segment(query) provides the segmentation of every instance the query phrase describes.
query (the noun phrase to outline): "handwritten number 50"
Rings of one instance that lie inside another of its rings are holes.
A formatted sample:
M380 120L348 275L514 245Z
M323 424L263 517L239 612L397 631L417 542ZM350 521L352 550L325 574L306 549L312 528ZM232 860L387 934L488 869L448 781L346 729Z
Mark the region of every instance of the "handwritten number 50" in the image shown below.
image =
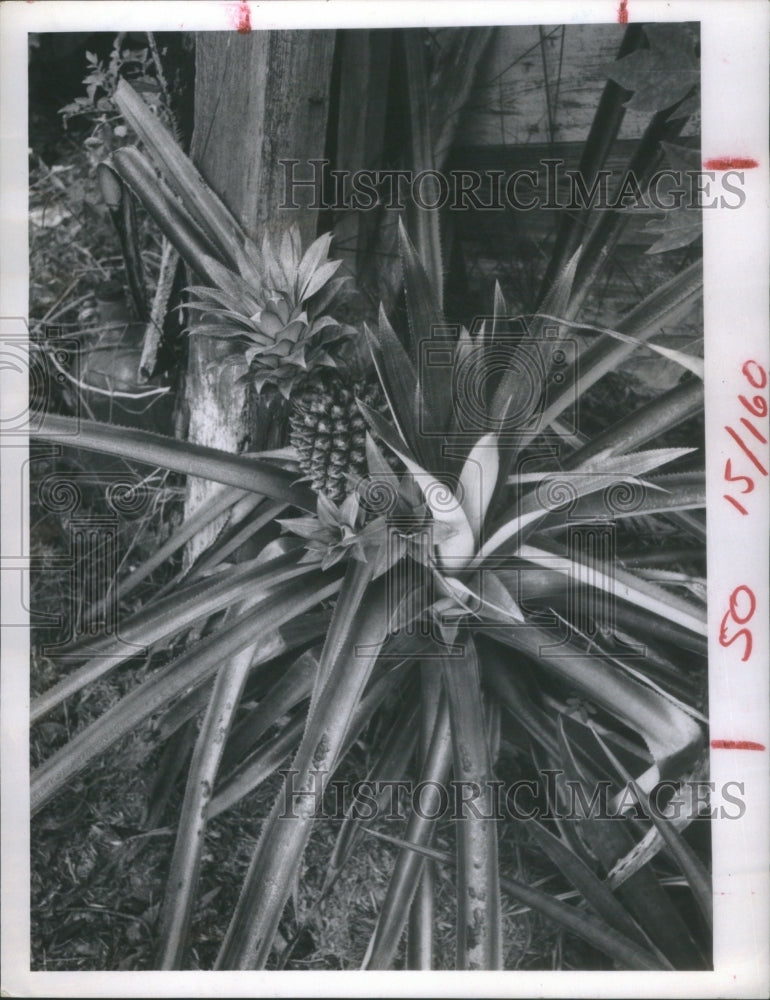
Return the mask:
M733 590L729 600L729 608L723 617L720 627L719 638L720 645L727 648L740 638L744 639L744 652L741 659L743 663L748 660L751 654L753 643L752 631L745 627L740 628L736 631L732 631L733 625L746 626L753 616L756 609L756 599L752 590L747 585L741 585Z

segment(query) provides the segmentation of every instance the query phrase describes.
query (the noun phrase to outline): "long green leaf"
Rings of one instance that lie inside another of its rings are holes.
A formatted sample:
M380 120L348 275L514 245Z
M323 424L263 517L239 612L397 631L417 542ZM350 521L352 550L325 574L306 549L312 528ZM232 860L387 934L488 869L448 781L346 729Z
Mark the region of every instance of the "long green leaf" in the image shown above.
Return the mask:
M373 331L365 324L365 330L371 353L377 367L395 425L404 439L416 454L420 454L418 381L416 369L400 340L391 326L382 308L377 329Z
M599 213L599 218L585 241L572 304L573 316L580 306L596 280L606 266L630 218L629 212L611 210ZM629 161L624 176L633 175L643 190L654 170L659 166L663 156L663 142L677 139L687 121L688 114L673 119L668 109L652 116Z
M693 850L677 829L665 818L657 816L654 810L650 810L650 814L657 829L691 888L698 907L707 926L713 930L713 899L711 881L707 870ZM650 801L643 790L633 783L633 788L643 803Z
M71 655L88 659L82 667L69 674L34 700L30 708L30 723L36 722L64 700L94 681L115 669L126 660L143 652L151 645L206 617L212 613L248 595L271 590L283 581L307 574L313 567L298 563L296 553L288 553L269 562L257 565L249 564L226 575L224 579L202 581L145 607L122 624L117 635L99 639L76 648Z
M651 342L649 338L641 339L611 327L570 321L557 316L541 313L543 321L549 320L583 332L598 333L629 346L632 350L639 347L643 347L665 359L675 363L703 381L705 373L705 364L702 358L682 351Z
M228 628L199 641L194 648L155 673L49 758L33 773L31 781L31 807L33 812L39 809L94 758L158 710L189 688L202 684L213 675L223 658L236 653L262 635L263 641L260 651L260 662L265 662L312 637L300 628L296 628L286 636L275 631L283 624L331 596L340 588L339 578L322 586L315 580L290 581L273 591L257 608L243 615Z
M188 767L197 736L197 726L191 717L187 719L166 741L161 755L153 774L147 794L142 826L148 832L161 826L162 818L177 788L178 779ZM210 694L210 685L204 683L192 693L206 696ZM206 703L205 696L197 707L195 715ZM184 695L179 701L185 701Z
M575 253L559 274L545 299L527 325L528 341L534 341L538 348L543 341L546 327L553 326L553 319L558 325L558 317L566 315L579 258L579 254ZM530 367L526 362L522 365L517 364L517 356L515 353L493 397L490 408L490 417L493 422L492 426L497 426L497 422L505 419L511 404L522 396L526 397L532 390ZM547 342L549 346L556 340L564 337L566 326L557 325L555 337L553 332L549 331ZM532 349L531 344L520 349L525 355ZM549 374L546 370L543 374L547 378Z
M477 26L462 32L448 32L442 43L441 61L436 74L432 74L429 86L430 94L430 118L433 136L433 153L436 169L442 169L464 121L466 105L479 82L478 77L488 63L488 55L497 33L498 28Z
M257 745L268 729L305 699L309 698L318 666L317 650L307 650L298 657L259 698L258 704L246 713L233 728L225 748L222 766L224 772L242 761Z
M188 943L187 937L193 915L194 895L198 884L208 816L208 808L223 749L257 646L252 644L236 654L222 665L217 674L206 713L202 722L190 765L184 799L177 827L177 835L170 865L164 901L160 914L158 968L165 970L182 968Z
M241 261L245 239L239 225L218 197L205 182L195 166L180 148L169 131L151 111L146 104L125 79L120 79L114 98L125 118L137 133L168 179L178 191L187 210L205 230L231 266L238 266Z
M408 970L430 971L433 967L434 937L434 925L436 917L435 891L436 883L435 867L429 859L423 865L416 891L410 910L407 937L407 951L406 966Z
M706 486L703 472L680 477L650 477L649 484L659 488L645 491L640 502L626 509L615 509L612 515L619 520L642 517L657 514L672 514L690 510L706 509ZM579 523L580 519L588 520L607 515L607 503L603 495L594 495L581 498L570 513L571 523ZM563 523L559 525L547 524L543 525L543 530L567 527Z
M441 452L442 435L449 429L453 405L451 390L447 391L447 368L435 362L435 350L431 351L430 344L445 354L454 350L454 337L443 330L443 316L435 290L425 268L425 262L412 245L402 221L398 220L399 249L402 265L409 331L408 351L417 374L419 389L414 398L413 408L415 416L414 426L409 429L411 437L406 439L414 444L414 453L431 471L446 467L449 458ZM437 234L425 233L428 244L426 251L434 260L429 266L434 270L440 266L440 249L437 244Z
M225 485L263 494L271 499L288 503L314 514L316 507L316 494L308 488L293 485L296 477L293 473L249 457L234 455L212 448L140 430L53 414L47 414L40 428L35 428L32 437L115 456L123 459L215 481Z
M650 818L690 886L699 909L709 929L713 930L713 921L711 879L705 867L678 830L664 817L659 814L657 809L651 807L649 795L634 782L622 763L602 739L599 733L594 730L594 735L605 753L622 778L627 782L631 790Z
M182 258L200 278L211 284L218 284L223 269L216 258L217 251L169 189L163 180L159 178L140 151L132 147L119 148L112 156L111 166L132 191L162 233Z
M502 659L494 648L485 652L481 659L485 667L484 674L485 681L503 707L519 725L523 726L532 741L540 745L549 756L555 757L557 752L556 733L550 717L534 704L527 692L526 685L514 669L504 669ZM510 659L510 654L506 654L506 660Z
M367 773L364 787L370 790L378 788L377 782L390 780L395 776L406 773L408 764L414 752L417 735L417 704L409 704L404 713L398 715L379 755ZM371 819L364 811L362 815L360 797L353 797L342 821L327 868L323 891L327 894L331 886L337 879L349 857L364 827L387 808L391 795L391 790L385 786L373 794L378 806L372 810Z
M577 559L561 558L542 548L530 545L522 545L516 551L519 557L545 568L550 568L586 585L598 587L674 623L688 629L698 635L706 635L705 613L699 608L677 596L661 589L627 571L614 566L612 574L589 571L588 566Z
M389 881L385 898L380 908L376 925L361 967L369 970L390 968L407 921L423 867L423 858L411 851L401 850ZM426 761L420 776L427 794L421 797L421 810L411 812L407 825L406 840L428 847L435 830L435 820L430 817L442 807L438 790L445 785L452 761L452 737L447 699L443 697L439 703Z
M428 860L423 865L416 894L410 909L407 930L407 952L406 965L408 969L427 971L433 969L436 874L434 863ZM420 771L424 771L430 749L431 739L440 707L443 688L442 678L434 668L431 660L421 664L420 671L419 763Z
M615 615L619 631L626 631L644 644L650 637L654 637L654 641L667 642L682 650L693 653L697 656L703 658L707 656L708 641L706 636L698 635L656 614L625 602L619 602L615 610Z
M208 703L211 685L207 683L183 696L165 711L157 723L156 730L159 741L165 741L204 709ZM322 611L315 611L304 615L292 625L298 632L296 643L292 635L292 648L311 642L324 633L328 625L330 615ZM240 722L233 730L227 742L221 768L225 769L233 766L252 748L247 734L239 732L241 728ZM286 712L268 715L269 707L267 703L274 694L277 683L274 675L275 671L271 670L268 677L260 677L256 683L256 694L247 686L246 697L258 697L266 690L260 705L265 701L265 714L269 719L266 728ZM285 672L285 664L279 664L275 660L275 668L282 678L291 675L292 667ZM305 693L289 703L290 708L307 696L309 687ZM247 749L243 750L242 741L239 737L246 741ZM246 712L243 717L244 721L250 713ZM302 660L304 653L297 659ZM263 735L264 730L258 734Z
M296 776L294 786L300 799L288 816L284 814L285 796L281 794L265 824L234 914L217 960L217 969L262 968L268 959L280 918L313 825L316 782L323 788L333 770L357 705L385 638L388 607L386 584L383 577L363 592L352 581L345 591L358 596L358 605L349 599L338 599L330 633L334 656L322 655L322 666L305 733L293 766ZM353 560L349 574L358 573Z
M649 947L650 943L635 922L605 883L595 875L582 858L568 846L538 822L534 821L529 828L530 835L556 865L562 873L593 907L597 914L626 936L644 947Z
M231 555L241 550L244 543L264 527L271 525L286 508L286 504L261 504L261 501L253 502L253 507L261 505L255 517L245 517L245 522L236 530L221 541L218 539L211 552L207 552L193 568L192 576L197 577L210 571L220 565Z
M694 758L703 742L703 734L700 726L670 700L582 649L573 647L571 642L560 644L551 656L547 650L554 647L555 633L537 626L523 628L486 628L486 633L505 644L523 650L549 671L565 680L642 736L659 764L680 753Z
M608 79L603 90L587 137L583 145L577 172L589 189L594 182L599 170L604 167L607 157L618 134L625 115L624 104L631 95L612 79ZM581 242L591 215L590 207L579 212L567 211L562 213L555 243L541 287L540 298L544 297L554 278L569 257L574 254ZM644 42L642 24L630 24L626 29L617 56L618 60L636 49Z
M171 537L130 573L117 587L117 601L123 601L142 582L170 557L182 547L203 528L232 507L246 495L245 491L226 487L212 495L172 533ZM109 595L99 601L89 609L87 616L88 621L99 612L110 599Z
M357 624L356 616L367 598L373 575L374 558L365 561L355 560L349 561L345 574L340 595L322 650L312 692L308 724L312 714L337 666L346 655L350 655L351 645Z
M676 968L702 969L704 960L688 926L648 865L636 872L619 891L620 898L650 939ZM618 859L626 855L634 843L629 828L615 820L589 815L580 821L580 829L585 841L605 872L609 871ZM591 766L579 766L565 732L562 717L559 732L562 771L569 779L582 787L586 803L597 786L596 774Z
M401 220L399 218L399 249L402 263L410 337L408 351L415 365L418 364L420 342L431 337L434 327L443 325L443 315L423 262L412 243ZM435 401L431 398L427 399L429 405Z
M537 889L509 877L500 878L500 888L514 899L545 916L556 924L575 934L607 955L623 969L646 971L661 970L661 964L651 953L607 924ZM378 838L445 864L452 864L454 860L450 854L371 829L367 832Z
M690 453L694 449L686 448L671 448L638 452L628 455L600 455L589 458L577 468L553 472L545 471L510 477L510 484L539 481L539 487L520 498L517 515L499 527L483 544L473 560L477 564L539 520L548 515L550 511L541 492L548 494L548 480L562 496L558 499L573 502L579 498L629 481L637 483L646 490L654 487L649 481L639 481L639 476Z
M289 756L295 752L301 740L305 723L304 712L299 709L279 732L266 741L220 783L209 805L208 815L211 820L231 808L273 776L286 761Z
M452 729L454 778L477 799L458 822L457 962L460 969L499 969L502 963L502 925L497 847L497 833L487 726L481 692L481 679L475 647L469 635L461 639L466 648L462 657L441 656L442 673L448 697Z
M430 105L425 64L425 50L419 32L406 31L402 34L405 53L406 78L409 108L409 122L411 146L411 159L410 166L416 176L436 169L430 117ZM439 312L443 311L443 275L438 212L417 208L413 213L417 248L431 284Z
M619 332L630 335L640 341L646 341L664 326L673 324L685 317L702 295L703 281L701 263L697 260L654 291L622 318L616 327ZM604 375L613 370L637 348L634 344L621 343L606 334L598 338L594 344L581 354L573 370L567 374L563 387L545 409L539 420L540 430L545 429Z
M661 960L648 950L641 948L633 941L618 931L615 927L597 919L517 880L508 877L501 879L501 888L515 899L537 911L594 946L612 959L620 969L651 971L673 968L665 959Z
M295 716L280 732L257 749L228 776L217 789L210 806L209 815L213 817L230 808L274 774L292 751L297 749L303 730L308 725L300 710ZM387 694L394 678L384 675L372 681L353 713L339 752L339 758L344 757ZM293 783L293 771L289 770L287 781ZM320 796L322 789L320 785L316 788Z
M564 469L577 468L585 461L602 452L609 454L626 454L641 446L702 410L704 395L703 381L696 379L688 379L626 416L602 433L597 435L564 461Z

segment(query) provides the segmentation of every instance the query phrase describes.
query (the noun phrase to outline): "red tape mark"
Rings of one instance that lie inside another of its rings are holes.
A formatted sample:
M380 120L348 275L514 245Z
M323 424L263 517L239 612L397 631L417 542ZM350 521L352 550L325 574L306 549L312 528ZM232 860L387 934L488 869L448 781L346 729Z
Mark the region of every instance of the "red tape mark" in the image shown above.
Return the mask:
M618 10L618 15L617 19L619 24L624 24L628 23L628 10L627 8L628 0L621 0Z
M752 741L715 739L710 741L711 748L720 749L755 750L762 751L766 749L764 745L760 743Z
M708 170L720 171L733 170L753 169L759 166L758 161L752 158L730 157L725 157L721 158L715 158L704 161L704 167Z
M237 32L245 34L251 32L252 28L251 23L249 3L245 0L241 0L237 8L235 15L235 27Z

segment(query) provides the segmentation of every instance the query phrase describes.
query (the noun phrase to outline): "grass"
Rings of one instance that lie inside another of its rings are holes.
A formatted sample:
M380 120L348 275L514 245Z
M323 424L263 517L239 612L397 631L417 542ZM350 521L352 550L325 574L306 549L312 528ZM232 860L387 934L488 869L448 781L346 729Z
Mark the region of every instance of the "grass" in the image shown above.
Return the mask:
M143 970L154 968L156 928L173 842L173 827L161 825L146 830L146 812L162 751L152 725L130 735L103 757L35 820L32 837L33 967L40 971ZM305 858L299 909L284 920L274 967L283 962L291 944L287 969L355 969L366 946L385 892L397 849L369 834L359 844L334 893L314 905L321 893L328 859L340 822L331 818L317 824ZM255 845L261 824L280 785L273 781L243 800L238 806L212 821L206 835L200 889L200 902L190 933L191 969L211 969ZM585 945L509 901L504 910L507 969L570 968L570 960L585 967ZM436 865L435 968L451 970L454 959L454 866ZM554 886L554 877L526 843L526 837L513 831L508 875ZM140 683L145 671L137 668L126 678L102 685L80 712L79 725L107 708L129 686ZM451 855L455 851L452 824L446 819L436 836L435 847ZM178 783L167 803L164 816L173 816L182 798ZM374 829L399 836L400 824L380 818ZM53 725L68 727L67 721L38 725L37 740ZM327 811L333 815L334 797L327 797ZM405 946L402 942L396 967L403 961ZM353 780L361 771L351 770Z
M150 727L133 734L103 757L34 823L31 832L32 967L46 971L145 968L169 849L168 835L143 837L143 820L157 744ZM123 285L124 266L118 240L94 175L94 162L83 142L89 130L72 122L66 131L59 116L49 112L36 115L30 128L30 318L32 339L44 348L46 328L57 328L67 344L75 343L82 362L100 322L99 301L105 289ZM50 615L62 620L59 627L32 626L31 694L36 695L61 679L62 662L45 654L45 646L62 641L74 621L81 618L87 598L72 580L83 582L83 571L73 576L70 566L71 518L116 517L105 501L103 463L82 452L57 456L33 447L41 456L31 462L31 551L36 567L31 576L31 601L40 622ZM70 702L31 730L30 747L33 767L140 682L152 665L139 663L92 687L86 696ZM180 484L158 469L147 486L147 506L139 517L118 516L117 545L123 568L148 556L165 538L181 512ZM49 406L85 410L94 399L71 382L56 381L56 370L49 364ZM80 484L81 500L75 512L57 511L39 487L50 477ZM161 247L156 235L145 225L144 257L151 275ZM139 603L169 576L174 566L167 566L134 596ZM115 463L114 474L134 483L141 477L125 463Z

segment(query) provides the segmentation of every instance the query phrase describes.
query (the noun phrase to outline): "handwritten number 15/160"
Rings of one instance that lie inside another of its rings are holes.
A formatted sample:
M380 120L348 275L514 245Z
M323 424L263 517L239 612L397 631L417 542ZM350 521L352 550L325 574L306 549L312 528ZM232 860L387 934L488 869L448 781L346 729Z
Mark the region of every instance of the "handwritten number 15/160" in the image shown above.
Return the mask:
M767 438L746 416L740 416L740 429L725 425L724 429L755 469L763 476L768 477L768 471L752 449L753 441L747 444L745 438L747 432L762 445L769 443ZM768 416L768 402L763 396L756 394L750 400L747 395L739 394L738 399L743 408L754 418L762 420ZM750 386L756 389L764 389L767 385L767 373L756 361L750 360L743 365L742 371ZM746 484L739 493L748 494L754 491L754 479L749 475L733 473L733 458L728 458L725 463L724 478L726 482ZM750 511L735 497L726 492L723 497L744 516Z

